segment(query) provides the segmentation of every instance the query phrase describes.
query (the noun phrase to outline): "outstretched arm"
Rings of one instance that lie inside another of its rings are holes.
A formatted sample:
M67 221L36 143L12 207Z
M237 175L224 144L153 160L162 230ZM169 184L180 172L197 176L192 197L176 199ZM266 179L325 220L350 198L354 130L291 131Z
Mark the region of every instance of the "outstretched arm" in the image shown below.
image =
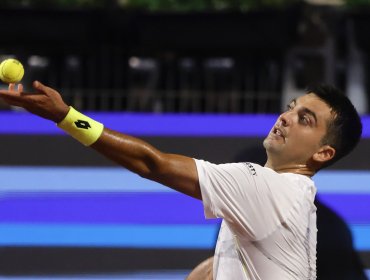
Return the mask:
M134 137L122 134L109 129L105 128L101 137L91 147L110 159L145 178L158 182L193 197L201 199L200 189L199 185L197 172L194 159L180 155L164 153L161 152L149 144Z
M106 157L120 165L145 178L155 181L188 195L196 198L201 199L201 195L195 161L191 158L179 155L164 153L158 150L149 144L137 138L122 134L104 127L103 132L96 142L91 145L91 147ZM34 114L57 123L61 122L70 110L69 106L64 102L60 94L55 90L36 81L33 85L35 92L29 93L23 92L23 87L21 84L16 88L14 84L9 84L9 90L0 90L0 95L8 104L21 107Z

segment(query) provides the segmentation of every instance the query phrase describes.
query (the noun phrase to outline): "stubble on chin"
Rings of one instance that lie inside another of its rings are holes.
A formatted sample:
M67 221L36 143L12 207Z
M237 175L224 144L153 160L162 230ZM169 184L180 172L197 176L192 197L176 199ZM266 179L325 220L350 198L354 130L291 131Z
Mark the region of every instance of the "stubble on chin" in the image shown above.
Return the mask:
M270 149L272 145L271 146L272 142L271 144L271 138L270 140L267 136L263 141L263 145L266 150Z
M276 142L272 139L268 137L266 137L263 142L263 145L267 153L278 153L281 147L278 146Z

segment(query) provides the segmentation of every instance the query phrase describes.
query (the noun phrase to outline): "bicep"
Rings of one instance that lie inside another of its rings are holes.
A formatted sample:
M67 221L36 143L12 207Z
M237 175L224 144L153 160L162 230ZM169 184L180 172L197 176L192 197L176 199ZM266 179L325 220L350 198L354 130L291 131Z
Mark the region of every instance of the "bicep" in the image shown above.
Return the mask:
M193 158L175 154L169 154L163 153L159 156L158 163L158 168L157 172L154 172L149 175L148 178L192 197L199 199L201 199L201 194L197 169L196 164Z

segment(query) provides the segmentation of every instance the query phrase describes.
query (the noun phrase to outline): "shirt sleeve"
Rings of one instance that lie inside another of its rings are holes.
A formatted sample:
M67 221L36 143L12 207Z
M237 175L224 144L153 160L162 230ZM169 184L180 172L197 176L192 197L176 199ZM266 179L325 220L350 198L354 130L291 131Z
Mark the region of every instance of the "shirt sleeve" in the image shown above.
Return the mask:
M251 240L256 240L264 238L276 230L278 226L283 224L294 207L298 207L299 201L303 199L303 194L298 186L280 174L268 168L263 167L259 165L250 163L234 163L217 165L201 160L195 160L197 168L205 214L206 218L223 218L235 233L244 236Z

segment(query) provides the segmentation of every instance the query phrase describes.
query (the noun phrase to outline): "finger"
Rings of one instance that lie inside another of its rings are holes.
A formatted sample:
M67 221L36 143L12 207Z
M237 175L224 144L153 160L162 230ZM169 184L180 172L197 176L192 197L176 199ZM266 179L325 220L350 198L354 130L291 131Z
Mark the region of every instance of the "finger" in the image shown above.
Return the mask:
M15 89L15 84L14 83L10 83L8 87L9 91L14 91Z
M18 92L23 92L24 88L22 84L18 84L17 88Z
M22 84L18 84L17 86L17 90L15 87L15 84L14 83L10 83L8 89L8 90L13 92L14 91L23 92L24 88Z
M33 82L33 87L37 90L45 93L48 88L48 87L44 85L40 82L36 80L36 81Z
M40 82L36 80L33 82L33 87L37 89L40 89L38 88L42 85L41 82Z
M36 80L36 81L33 82L33 86L37 91L38 92L47 96L49 96L54 93L55 93L55 90L47 86Z
M8 90L0 90L0 97L8 96L12 97L13 96L20 96L24 94L24 91L23 93L24 88L22 84L18 84L17 86L17 90L14 83L9 83L8 88Z
M13 90L0 90L0 97L19 97L21 96L21 92L20 92Z
M22 84L18 84L16 90L14 84L10 85L9 83L9 90L0 90L0 97L7 97L12 98L17 97L15 98L20 98L24 96L31 95L37 95L35 94L41 95L38 93L27 93L23 91L24 89L23 85Z

